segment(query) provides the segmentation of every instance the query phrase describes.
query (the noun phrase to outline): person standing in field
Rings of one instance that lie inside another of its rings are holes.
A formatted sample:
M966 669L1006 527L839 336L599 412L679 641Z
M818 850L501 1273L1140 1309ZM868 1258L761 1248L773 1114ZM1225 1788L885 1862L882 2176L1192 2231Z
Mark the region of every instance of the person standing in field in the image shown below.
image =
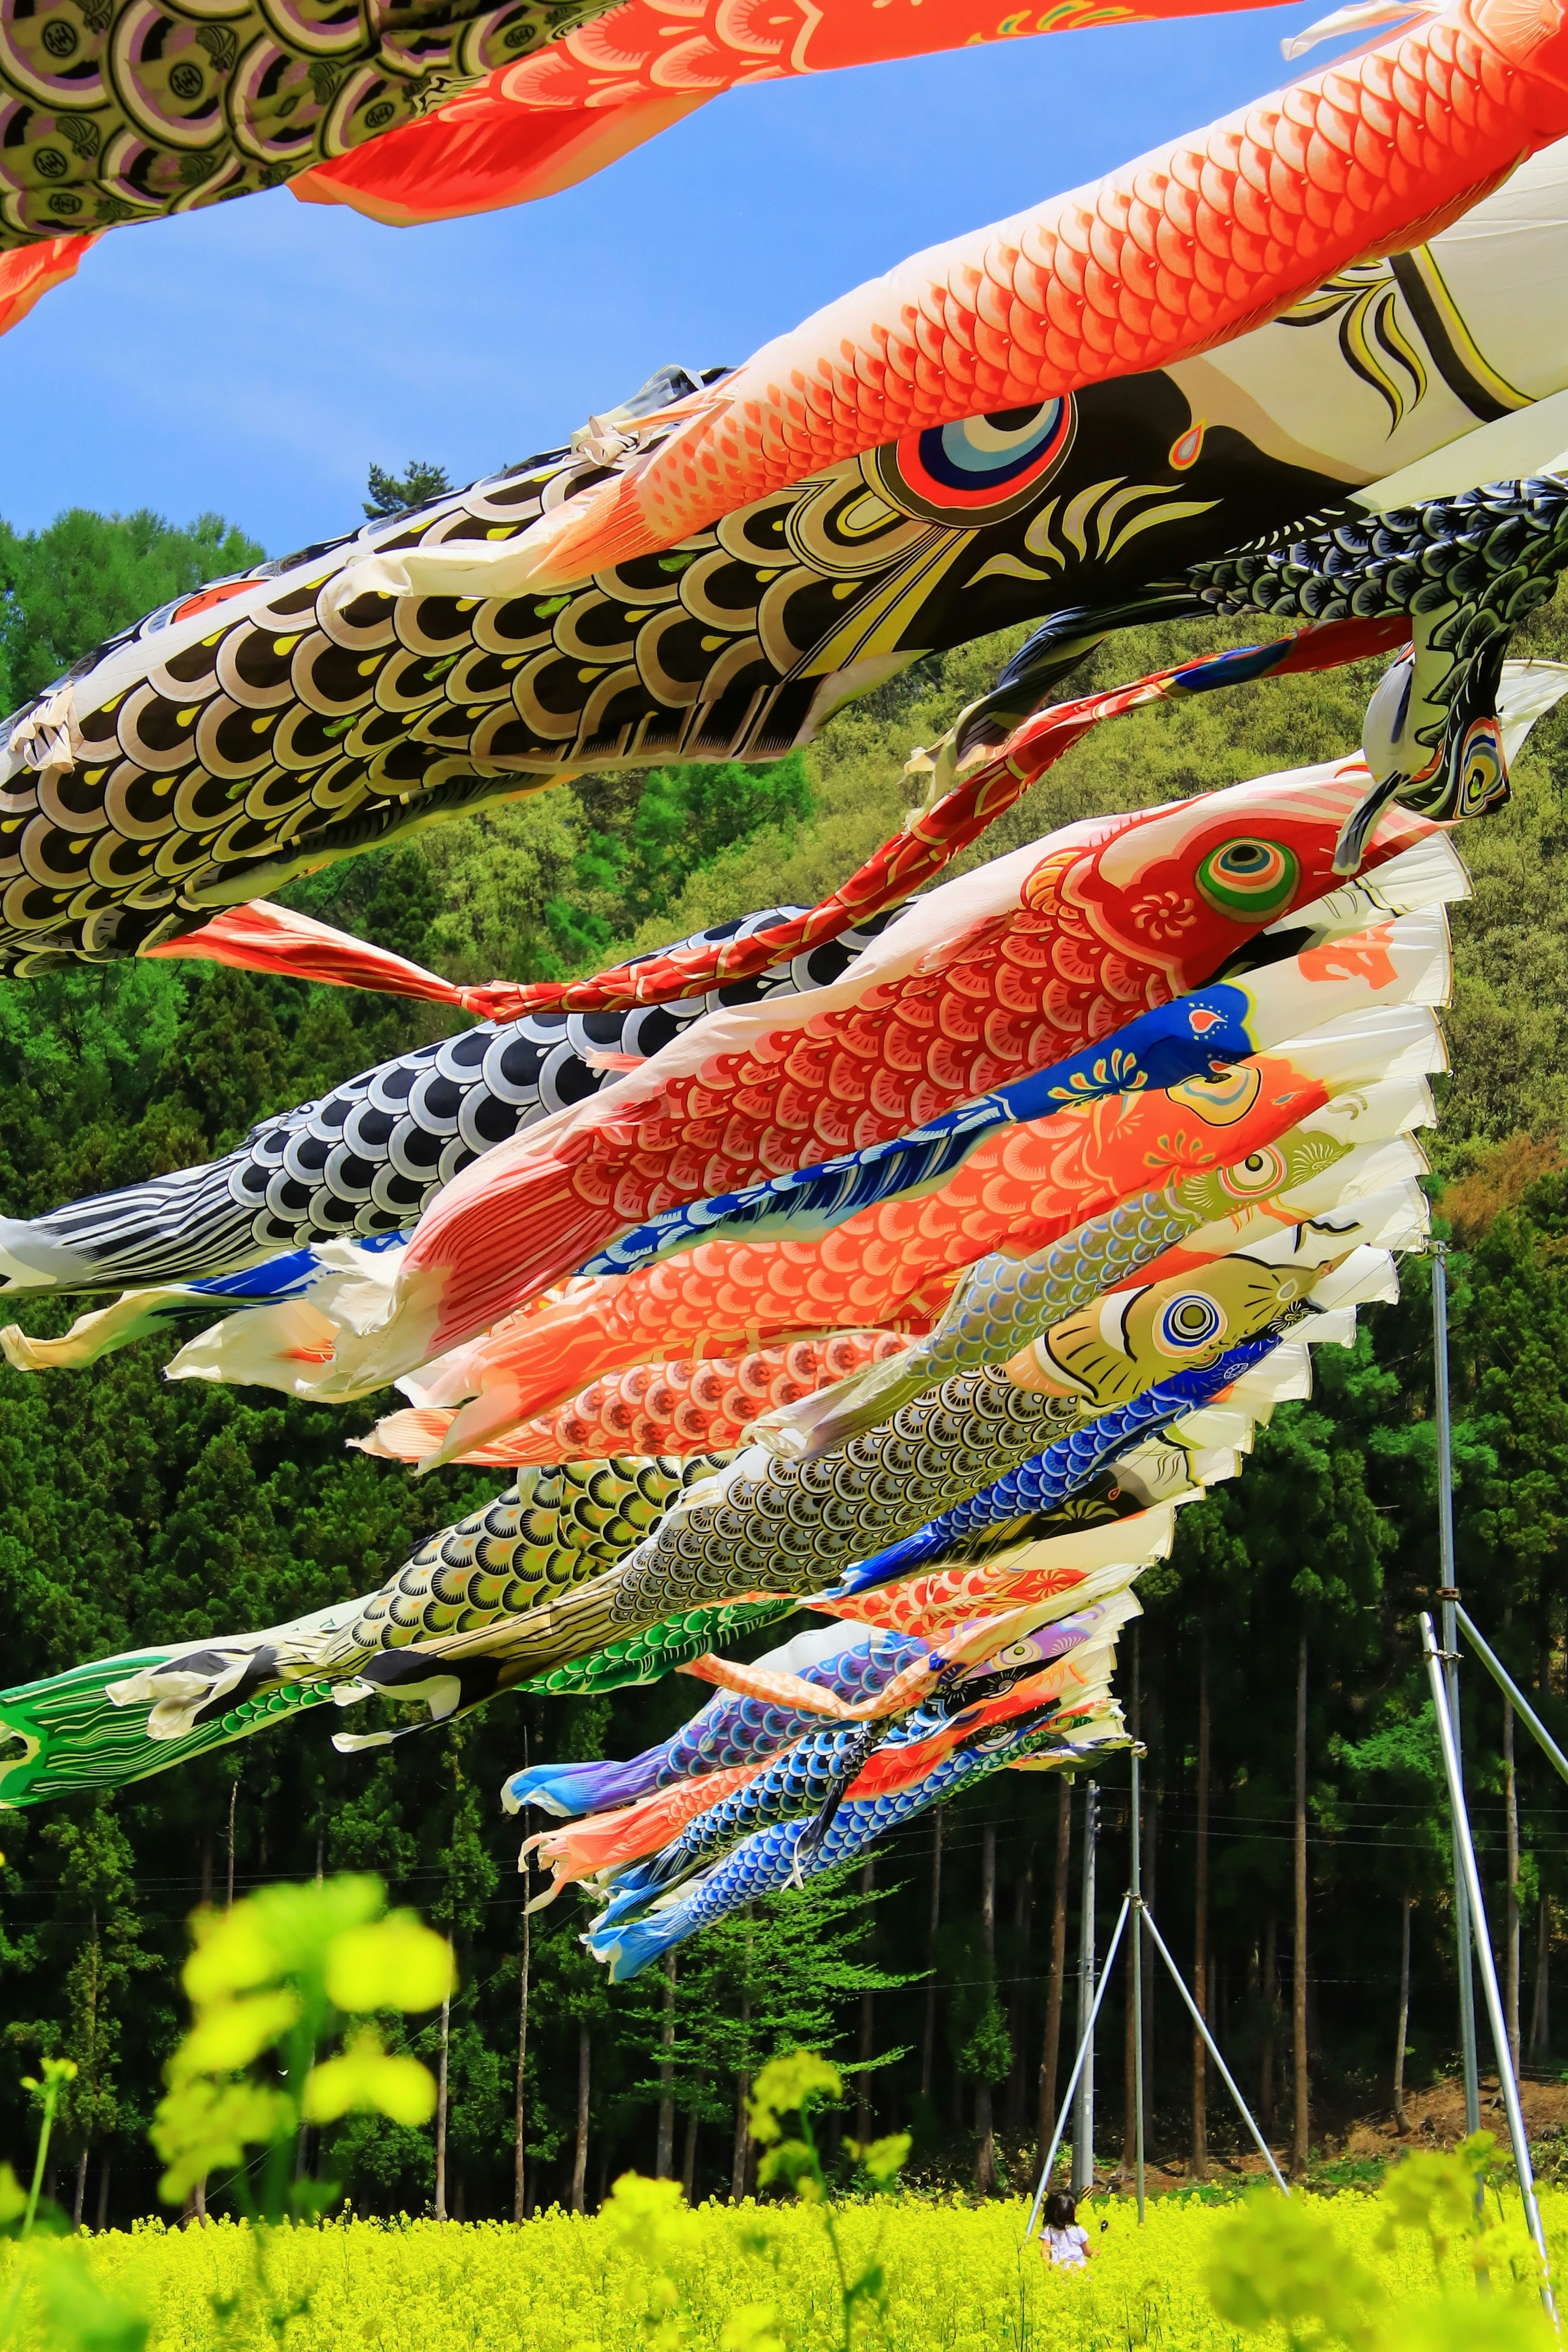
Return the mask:
M1088 2231L1078 2222L1076 2199L1065 2190L1051 2193L1046 2203L1041 2243L1043 2256L1053 2267L1077 2269L1085 2267L1092 2257Z

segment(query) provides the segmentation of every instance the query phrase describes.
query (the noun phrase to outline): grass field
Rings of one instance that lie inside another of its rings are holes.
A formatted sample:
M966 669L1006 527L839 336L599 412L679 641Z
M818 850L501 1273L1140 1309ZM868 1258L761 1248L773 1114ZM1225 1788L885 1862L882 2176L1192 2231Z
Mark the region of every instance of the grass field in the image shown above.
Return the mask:
M837 2283L821 2215L808 2205L704 2206L658 2248L622 2222L552 2213L517 2229L493 2224L342 2222L270 2233L262 2290L256 2288L256 2248L246 2228L225 2222L180 2233L155 2225L93 2239L83 2251L96 2282L151 2320L147 2352L197 2352L281 2343L294 2352L676 2352L682 2344L726 2352L830 2352L841 2340ZM1163 2198L1140 2231L1132 2204L1113 2199L1084 2208L1097 2255L1087 2275L1047 2274L1036 2253L1018 2259L1025 2208L999 2201L979 2208L906 2198L837 2209L850 2265L879 2258L887 2269L886 2315L867 2314L857 2340L897 2352L1214 2352L1288 2341L1280 2331L1248 2336L1215 2315L1204 2280L1217 2234L1234 2223L1234 2210ZM1504 2336L1452 2328L1458 2308L1479 2315L1457 2254L1446 2263L1460 2302L1431 2334L1415 2321L1437 2284L1432 2247L1419 2233L1402 2233L1393 2252L1379 2249L1380 2200L1349 2194L1311 2203L1324 2213L1349 2263L1360 2260L1411 2315L1412 2342L1494 2346ZM1517 2197L1506 2195L1493 2259L1530 2275ZM29 2283L16 2311L12 2343L33 2347L61 2339L46 2332L40 2296ZM1568 2256L1568 2192L1547 2191L1545 2222ZM0 2249L0 2267L48 2259L36 2245ZM102 2345L116 2331L87 2329L77 2340Z

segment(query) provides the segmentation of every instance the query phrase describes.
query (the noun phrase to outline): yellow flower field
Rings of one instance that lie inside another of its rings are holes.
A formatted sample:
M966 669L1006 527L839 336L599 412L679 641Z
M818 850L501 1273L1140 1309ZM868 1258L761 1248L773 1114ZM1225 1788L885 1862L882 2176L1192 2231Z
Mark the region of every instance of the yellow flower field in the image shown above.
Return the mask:
M251 2232L229 2222L178 2232L155 2224L90 2240L82 2252L96 2284L151 2322L146 2352L214 2352L281 2341L292 2352L673 2352L683 2344L727 2352L828 2352L841 2341L837 2283L821 2214L809 2204L707 2205L656 2242L621 2217L583 2220L555 2212L524 2225L342 2222L268 2232L259 2292ZM1247 2335L1216 2315L1205 2285L1217 2232L1234 2225L1235 2210L1163 2200L1140 2230L1131 2200L1110 2199L1084 2207L1097 2256L1088 2275L1048 2275L1034 2250L1019 2260L1024 2206L996 2201L979 2209L910 2197L837 2208L849 2267L879 2259L886 2267L886 2319L869 2311L858 2326L858 2342L891 2352L1053 2352L1211 2351L1286 2342L1282 2332ZM1420 2233L1402 2233L1392 2252L1379 2247L1382 2201L1349 2193L1318 2210L1352 2266L1364 2264L1415 2320L1437 2286L1432 2247ZM1459 2247L1443 2265L1457 2294L1442 2324L1415 2327L1422 2345L1500 2347L1527 2340L1502 2324L1508 2269L1522 2283L1531 2274L1517 2197L1504 2191L1501 2231L1487 2242L1502 2297L1478 2305ZM24 2264L13 2342L30 2350L62 2339L43 2319L50 2249L0 2247L0 2293L8 2296ZM1544 2219L1568 2272L1568 2192L1547 2192Z

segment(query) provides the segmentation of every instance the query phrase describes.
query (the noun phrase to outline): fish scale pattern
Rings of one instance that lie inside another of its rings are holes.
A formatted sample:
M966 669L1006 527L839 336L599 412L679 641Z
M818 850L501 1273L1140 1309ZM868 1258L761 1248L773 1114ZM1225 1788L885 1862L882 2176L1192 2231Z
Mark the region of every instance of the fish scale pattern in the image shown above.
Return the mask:
M419 1546L401 1571L367 1601L334 1648L333 1655L395 1648L441 1633L467 1631L495 1617L531 1609L605 1570L644 1538L679 1493L723 1466L727 1454L574 1462L526 1472L500 1496Z
M510 1809L538 1801L553 1812L576 1816L626 1802L705 1774L773 1755L784 1746L822 1727L821 1714L758 1696L719 1694L668 1738L629 1759L538 1766L513 1776L504 1792ZM916 1635L879 1629L823 1657L795 1665L799 1676L854 1706L879 1694L930 1645Z
M698 404L696 416L549 540L535 584L558 584L681 540L730 509L899 435L979 414L1001 412L1194 354L1268 318L1334 271L1428 236L1568 126L1560 11L1503 0L1462 0L1444 15L1325 68L1175 143L1035 209L914 257L781 336Z
M824 1451L881 1419L914 1394L955 1373L1009 1360L1061 1317L1113 1289L1205 1224L1294 1189L1331 1166L1350 1147L1322 1136L1286 1134L1275 1148L1252 1152L1221 1173L1184 1179L1165 1188L1124 1199L1105 1217L1086 1221L1065 1240L1024 1256L1016 1241L973 1265L936 1328L886 1366L862 1373L837 1398L823 1391L803 1400L787 1423L809 1433L811 1451Z
M1231 1081L1194 1081L1179 1092L1108 1097L988 1136L940 1189L874 1202L826 1234L778 1244L718 1238L614 1277L584 1284L568 1300L520 1318L461 1353L451 1387L410 1387L422 1402L441 1403L475 1391L442 1443L443 1460L576 1391L611 1363L647 1361L660 1346L695 1349L797 1328L884 1325L941 1312L955 1274L1005 1240L1014 1258L1100 1214L1152 1173L1212 1170L1223 1194L1211 1213L1222 1213L1247 1190L1247 1159L1325 1098L1321 1082L1283 1055L1254 1055ZM1237 1087L1251 1091L1252 1106L1237 1117Z
M750 1781L689 1822L679 1835L647 1861L617 1874L613 1885L616 1898L635 1893L645 1897L718 1859L755 1830L816 1812L836 1785L858 1769L885 1726L833 1726L801 1739Z
M539 1152L508 1152L484 1189L458 1187L423 1221L396 1278L405 1292L439 1267L442 1287L427 1353L461 1344L576 1268L607 1272L590 1255L646 1217L795 1173L842 1154L881 1149L1071 1051L1088 1049L1200 983L1256 933L1332 887L1337 820L1360 799L1360 782L1337 775L1294 793L1283 780L1053 835L1035 867L1017 877L1015 904L972 921L914 963L795 1022L739 1021L695 1068L668 1067L575 1113ZM1382 863L1418 837L1415 819L1389 820L1368 854ZM1140 825L1162 825L1145 871L1131 855ZM1238 852L1264 880L1226 878Z
M1054 1509L1137 1443L1207 1403L1271 1353L1284 1329L1301 1319L1301 1309L1277 1319L1269 1333L1230 1348L1211 1365L1180 1371L1058 1438L1036 1457L1018 1462L994 1481L932 1517L923 1528L863 1560L845 1581L846 1592L902 1578L939 1559L953 1543L989 1525L1006 1525L1027 1512Z
M754 1832L709 1870L687 1893L643 1920L608 1925L588 1936L589 1949L612 1964L612 1982L626 1981L666 1948L720 1919L741 1905L789 1885L798 1868L803 1875L832 1869L879 1841L889 1830L992 1773L1062 1738L1053 1711L1042 1720L1037 1715L985 1734L942 1759L923 1780L886 1796L844 1801L816 1851L801 1853L808 1824L800 1819L780 1821Z
M1224 557L1194 563L1189 575L1202 604L1219 613L1265 612L1276 617L1325 621L1402 612L1421 614L1459 607L1460 622L1440 641L1461 656L1548 602L1568 554L1568 478L1547 475L1516 482L1500 482L1366 518L1309 518L1289 530L1268 535Z
M732 1357L679 1358L643 1363L588 1384L562 1411L514 1424L487 1447L446 1453L446 1459L551 1463L603 1453L658 1454L714 1450L744 1443L746 1430L759 1416L900 1354L903 1342L894 1335L837 1330L824 1338ZM447 1433L447 1415L410 1412L379 1423L372 1450L410 1459L423 1459Z
M835 1564L865 1555L889 1528L912 1531L931 1517L1033 1455L1079 1418L1078 1404L1031 1393L1003 1376L985 1373L952 1380L903 1409L878 1431L810 1464L783 1463L750 1447L716 1486L668 1517L614 1572L509 1628L487 1650L536 1675L695 1602L716 1603L754 1592L808 1595L829 1581Z
M62 1207L31 1221L0 1220L0 1251L48 1266L53 1250L69 1254L56 1277L65 1288L194 1280L321 1240L392 1233L411 1226L451 1179L484 1153L572 1103L585 1099L621 1073L595 1066L589 1055L614 1053L648 1056L711 1010L820 987L839 977L894 917L892 910L762 975L679 1003L605 1013L533 1013L506 1024L486 1023L384 1063L344 1082L329 1096L259 1123L235 1150L212 1162ZM794 909L765 909L680 944L689 946L765 928Z

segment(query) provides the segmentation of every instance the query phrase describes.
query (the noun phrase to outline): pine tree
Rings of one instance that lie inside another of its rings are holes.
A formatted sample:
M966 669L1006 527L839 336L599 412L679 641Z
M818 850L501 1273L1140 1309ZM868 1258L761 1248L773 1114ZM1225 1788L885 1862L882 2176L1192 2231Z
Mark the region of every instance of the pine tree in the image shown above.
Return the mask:
M401 477L392 474L374 463L369 466L367 485L370 494L363 509L372 520L394 516L450 493L452 487L446 467L427 460L410 459Z

